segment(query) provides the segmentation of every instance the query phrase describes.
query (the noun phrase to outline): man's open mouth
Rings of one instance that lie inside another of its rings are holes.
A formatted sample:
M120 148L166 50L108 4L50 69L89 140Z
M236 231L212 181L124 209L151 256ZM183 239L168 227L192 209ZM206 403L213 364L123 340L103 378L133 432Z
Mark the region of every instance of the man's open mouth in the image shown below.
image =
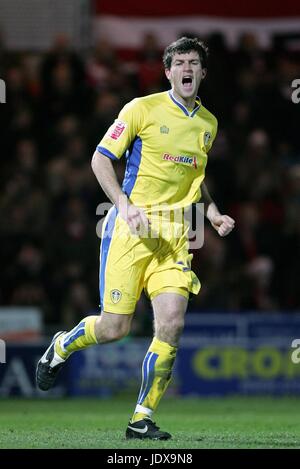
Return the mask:
M191 76L184 76L182 80L182 84L185 90L186 89L190 89L192 86L193 80Z

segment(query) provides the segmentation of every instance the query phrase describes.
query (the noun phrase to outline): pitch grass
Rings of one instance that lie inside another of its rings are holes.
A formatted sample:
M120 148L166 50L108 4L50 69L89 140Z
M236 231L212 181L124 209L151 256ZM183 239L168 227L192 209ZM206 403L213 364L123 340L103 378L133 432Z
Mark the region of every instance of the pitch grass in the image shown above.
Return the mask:
M98 448L117 449L146 448L155 449L180 448L184 449L199 448L300 448L300 399L294 398L240 398L192 399L167 398L161 403L157 417L157 422L161 428L171 432L173 436L173 440L156 442L125 439L124 433L135 399L122 398L100 399L76 399L44 400L4 399L0 400L0 448Z

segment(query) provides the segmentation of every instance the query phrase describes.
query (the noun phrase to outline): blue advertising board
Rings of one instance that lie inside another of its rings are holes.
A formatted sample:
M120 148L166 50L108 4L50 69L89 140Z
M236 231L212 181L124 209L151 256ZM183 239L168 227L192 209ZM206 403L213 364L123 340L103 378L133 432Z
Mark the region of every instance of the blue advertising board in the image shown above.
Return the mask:
M242 394L271 394L275 395L300 393L300 364L292 363L290 343L264 339L257 341L237 340L233 343L225 339L200 341L194 340L189 342L187 338L180 348L177 359L177 371L180 393L184 395L215 395Z
M138 393L141 376L141 370L143 359L152 339L135 339L129 338L119 342L101 345L100 347L91 347L79 353L73 354L70 368L69 379L69 394L73 396L95 396L106 397L120 393Z
M183 336L180 343L169 393L187 395L208 395L219 396L233 394L271 394L276 395L289 394L300 395L300 363L292 363L292 341L298 338L300 343L300 315L226 314L189 314ZM47 393L37 390L35 383L35 372L36 364L49 342L33 345L6 345L6 363L0 363L0 396L18 395L27 397L92 396L104 397L119 394L132 393L137 394L140 386L142 362L151 341L150 337L144 339L130 337L118 342L89 348L81 352L72 355L61 373L55 387Z
M293 340L300 337L300 314L228 314L188 314L186 324L177 359L177 371L179 382L179 389L181 394L206 395L247 394L300 394L300 364L294 363L291 358L293 350L291 346Z

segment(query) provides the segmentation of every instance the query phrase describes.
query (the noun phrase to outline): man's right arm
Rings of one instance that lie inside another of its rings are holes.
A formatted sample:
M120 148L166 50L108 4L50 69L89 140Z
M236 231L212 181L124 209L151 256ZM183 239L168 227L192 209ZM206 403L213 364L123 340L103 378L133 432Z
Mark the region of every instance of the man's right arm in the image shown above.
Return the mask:
M94 153L91 164L94 173L100 185L107 196L117 208L122 218L128 223L130 230L135 234L141 225L148 229L149 222L143 210L131 204L126 195L121 189L111 160L100 152L97 149Z

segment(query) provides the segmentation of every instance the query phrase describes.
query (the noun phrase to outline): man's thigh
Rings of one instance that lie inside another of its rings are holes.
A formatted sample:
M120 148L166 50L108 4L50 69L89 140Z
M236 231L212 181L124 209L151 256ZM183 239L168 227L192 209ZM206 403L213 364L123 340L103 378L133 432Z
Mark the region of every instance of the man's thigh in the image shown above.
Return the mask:
M155 321L159 323L162 322L168 323L175 319L178 319L178 321L183 320L187 309L188 300L184 294L184 289L182 295L179 291L178 293L168 292L168 288L164 290L152 300L152 304L154 315Z

